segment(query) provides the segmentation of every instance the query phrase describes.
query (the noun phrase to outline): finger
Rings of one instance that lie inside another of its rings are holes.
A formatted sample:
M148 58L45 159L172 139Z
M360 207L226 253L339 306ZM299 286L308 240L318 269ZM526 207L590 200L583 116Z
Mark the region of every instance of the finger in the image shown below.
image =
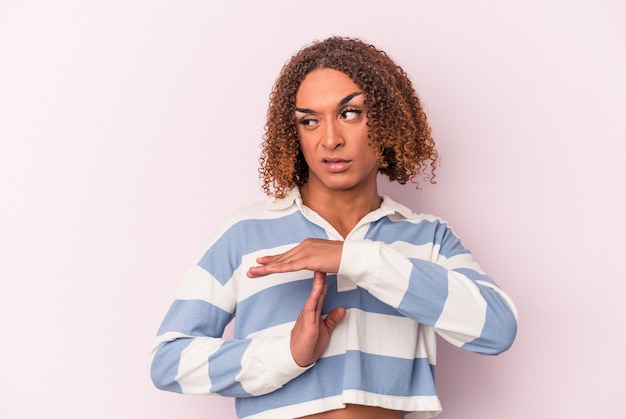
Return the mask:
M272 263L277 263L284 262L289 259L294 252L296 252L300 245L298 245L290 249L285 252L273 255L266 255L256 258L256 262L260 264L264 265Z
M342 307L338 307L333 310L328 314L324 320L324 324L329 332L332 332L337 325L345 318L346 314L346 310Z
M291 263L276 263L268 264L257 266L252 266L248 269L247 274L248 277L253 278L274 274L281 273L294 272L303 269L295 266Z
M249 278L257 278L265 276L269 274L271 274L262 266L252 266L254 267L250 267L246 274Z
M256 258L256 262L261 265L265 265L273 262L279 260L282 256L283 258L284 254L280 254L276 255L269 255L263 256Z
M319 275L316 271L313 281L311 291L307 299L303 308L303 311L307 311L310 313L316 313L322 309L318 309L323 302L326 292L325 279L325 275Z
M321 312L323 307L324 300L327 293L327 285L326 274L322 272L316 271L314 274L314 280L313 287L321 287L319 294L317 298L316 311L316 316L321 316Z

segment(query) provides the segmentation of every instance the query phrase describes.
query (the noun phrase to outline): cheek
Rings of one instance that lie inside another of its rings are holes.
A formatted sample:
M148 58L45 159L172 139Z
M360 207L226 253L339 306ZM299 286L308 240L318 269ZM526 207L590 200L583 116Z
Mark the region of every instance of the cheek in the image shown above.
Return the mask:
M302 143L303 141L305 142L309 141L312 137L312 132L309 130L305 129L302 125L298 124L296 130L298 141Z
M300 151L305 161L309 164L310 159L313 158L315 151L313 148L311 140L307 141L306 135L303 139L302 136L298 141Z
M363 129L355 138L358 142L362 155L371 155L373 159L377 159L374 148L370 144L370 139L368 135L369 131L368 129Z
M306 153L310 147L311 142L309 138L305 135L299 135L298 138L298 142L300 150L304 153Z
M368 160L369 163L373 166L378 167L379 165L379 160L373 147L369 145L369 138L366 138L365 141L364 154Z
M374 151L370 147L369 160L371 166L374 167L378 168L379 166L378 159Z

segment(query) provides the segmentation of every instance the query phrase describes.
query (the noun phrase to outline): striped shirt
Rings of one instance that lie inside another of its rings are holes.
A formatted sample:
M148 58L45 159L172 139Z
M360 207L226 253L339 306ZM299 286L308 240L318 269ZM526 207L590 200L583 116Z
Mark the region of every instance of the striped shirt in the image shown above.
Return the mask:
M190 394L217 394L234 397L239 418L292 418L344 407L348 403L378 406L407 412L405 417L412 419L432 417L442 410L435 388L436 334L455 345L481 354L498 354L511 346L517 330L516 311L512 301L481 269L447 224L433 216L416 214L385 196L380 208L365 216L345 239L317 213L302 204L299 192L296 188L285 199L270 199L235 212L222 223L207 250L189 270L160 328L151 356L152 380L159 389ZM295 363L290 352L290 332L311 290L313 271L299 271L251 279L245 274L257 257L283 253L308 238L344 240L339 273L328 275L328 291L322 313L344 306L348 314L334 331L328 348L314 365L304 368ZM224 328L235 316L234 338L222 339Z

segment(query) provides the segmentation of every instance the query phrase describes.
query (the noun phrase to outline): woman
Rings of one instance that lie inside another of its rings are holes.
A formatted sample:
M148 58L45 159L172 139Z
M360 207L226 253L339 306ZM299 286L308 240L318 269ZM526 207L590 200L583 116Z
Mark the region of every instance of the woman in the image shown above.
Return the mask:
M282 69L271 96L261 159L263 188L273 198L235 212L223 222L208 250L191 268L160 328L152 357L152 377L157 388L184 393L233 395L240 418L267 418L384 419L432 417L441 411L434 384L436 346L435 333L456 345L478 353L497 354L511 346L516 333L516 313L513 303L484 272L446 224L436 217L417 214L378 193L376 180L378 172L401 183L414 182L420 174L432 182L437 156L422 106L406 74L383 52L359 40L333 37L304 48ZM221 334L236 313L234 339L223 339Z

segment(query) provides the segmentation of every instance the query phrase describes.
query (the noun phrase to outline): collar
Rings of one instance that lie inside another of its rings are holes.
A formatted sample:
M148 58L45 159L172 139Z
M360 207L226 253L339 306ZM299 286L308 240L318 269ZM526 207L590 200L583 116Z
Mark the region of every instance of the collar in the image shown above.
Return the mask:
M266 209L274 211L279 211L286 210L296 204L300 209L302 206L302 200L300 192L298 187L294 187L293 189L289 190L284 198L280 198L270 197L266 202Z
M297 206L302 212L302 207L303 207L301 195L298 187L294 187L293 189L289 190L284 198L269 198L266 202L267 209L275 211L280 211L285 210L293 206ZM372 213L381 212L387 215L394 214L398 214L405 218L411 218L414 212L407 207L397 202L385 195L383 195L381 205L379 209L373 211Z

